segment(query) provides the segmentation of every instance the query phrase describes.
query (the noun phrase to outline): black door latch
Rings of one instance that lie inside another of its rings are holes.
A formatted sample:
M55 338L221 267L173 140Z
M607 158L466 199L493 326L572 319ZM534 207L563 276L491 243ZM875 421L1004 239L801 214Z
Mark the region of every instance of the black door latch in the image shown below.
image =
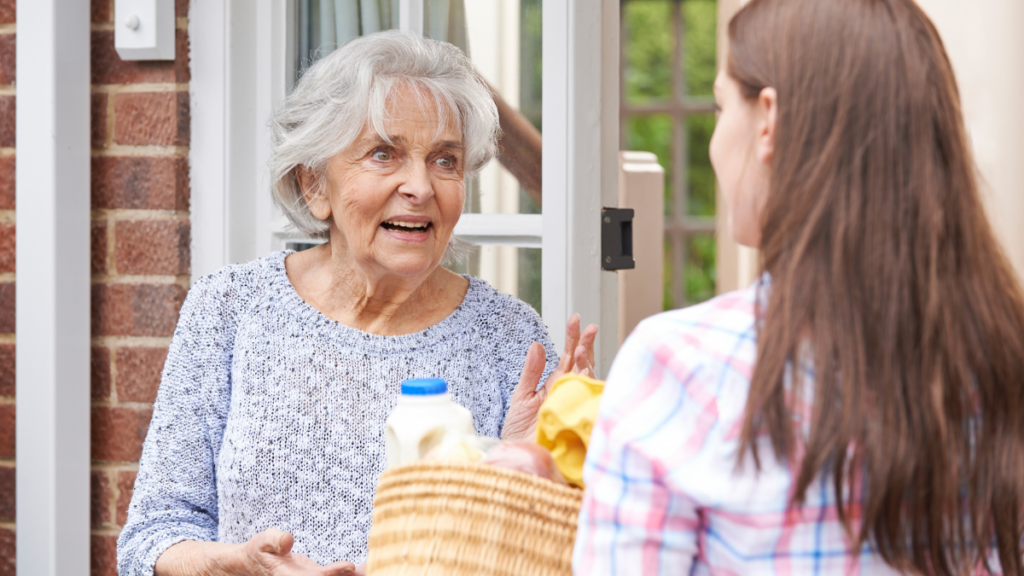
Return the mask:
M601 212L602 222L601 227L602 249L601 263L602 269L610 271L626 269L634 269L632 223L634 215L634 210L629 208L603 208Z

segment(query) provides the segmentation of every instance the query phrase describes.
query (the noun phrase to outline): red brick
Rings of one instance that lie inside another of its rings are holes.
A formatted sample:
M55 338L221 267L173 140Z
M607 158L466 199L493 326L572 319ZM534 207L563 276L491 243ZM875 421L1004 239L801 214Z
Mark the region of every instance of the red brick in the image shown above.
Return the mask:
M108 399L111 394L111 359L110 350L105 347L95 346L91 348L90 359L90 372L91 394L92 398L97 399Z
M91 412L91 456L93 460L110 461L137 462L141 455L142 447L152 414L152 408L117 407L93 406Z
M117 576L116 563L116 546L117 536L92 534L91 539L90 568L90 576Z
M190 262L190 226L187 221L171 220L146 220L142 221L120 221L116 223L116 245L115 249L116 269L119 274L138 274L179 275L188 273Z
M176 59L172 61L123 61L116 53L113 42L114 31L93 31L91 39L91 64L92 84L161 83L169 82L186 83L191 79L188 64L188 41L187 32L183 30L176 30Z
M112 12L111 8L112 0L91 0L91 22L96 23L108 23L112 21Z
M4 396L11 397L15 395L15 390L16 386L15 379L15 369L16 349L14 344L0 344L0 396Z
M123 526L127 523L127 513L130 503L137 474L137 472L128 470L123 470L117 472L117 479L118 495L116 505L116 521L118 525Z
M95 93L91 95L91 147L97 149L104 148L106 144L107 130L107 104L108 96L104 93Z
M90 238L90 268L92 274L103 274L107 273L107 223L104 221L91 221Z
M15 224L0 224L0 272L15 272Z
M91 188L93 209L138 209L187 210L189 195L188 165L186 158L150 157L99 157L92 158Z
M174 66L175 64L175 81L182 84L190 82L191 77L190 74L189 57L190 43L187 30L176 30L176 36L175 40L176 48Z
M115 96L114 103L115 128L115 143L127 145L187 145L189 140L189 101L187 92L139 92L119 94Z
M175 13L176 17L181 18L187 18L190 0L176 0L175 5Z
M167 348L128 347L117 350L117 381L116 385L119 402L144 402L151 403L155 401L168 351Z
M16 77L16 34L0 35L0 85L10 85L14 84Z
M16 576L15 562L16 552L16 538L14 529L0 528L0 576Z
M16 517L16 501L15 482L16 470L14 466L0 465L0 521L14 521Z
M0 157L0 209L14 209L16 193L15 190L16 165L15 158L10 155L5 157Z
M90 507L91 525L94 527L100 527L113 521L113 516L111 513L111 508L113 493L110 475L105 470L93 470L90 475Z
M0 458L15 458L15 404L11 403L0 404Z
M92 335L97 336L171 336L177 323L178 313L187 291L184 287L176 284L165 285L101 284L94 284L92 288Z
M15 132L16 126L16 97L12 95L7 96L0 96L0 147L15 147L16 143L16 136Z
M0 283L0 333L13 334L15 330L16 285L13 281L8 283Z
M0 24L12 24L16 22L16 0L0 0Z

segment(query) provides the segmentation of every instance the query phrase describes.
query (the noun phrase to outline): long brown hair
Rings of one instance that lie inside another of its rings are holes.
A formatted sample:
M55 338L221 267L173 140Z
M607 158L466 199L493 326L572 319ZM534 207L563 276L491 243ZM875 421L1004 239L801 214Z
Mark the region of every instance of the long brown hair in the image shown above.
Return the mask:
M762 264L770 276L745 421L740 458L750 450L757 461L756 435L769 434L776 456L799 466L792 506L799 506L816 474L829 473L853 551L869 542L894 569L931 574L958 574L986 562L994 545L1005 574L1022 574L1022 497L1024 493L1024 296L984 214L952 69L935 26L912 0L753 0L730 21L728 72L748 99L756 98L765 86L777 89L778 117L769 195L763 215ZM806 439L794 426L794 402L806 385L813 393L810 431ZM803 360L813 361L813 384L785 381L788 366Z

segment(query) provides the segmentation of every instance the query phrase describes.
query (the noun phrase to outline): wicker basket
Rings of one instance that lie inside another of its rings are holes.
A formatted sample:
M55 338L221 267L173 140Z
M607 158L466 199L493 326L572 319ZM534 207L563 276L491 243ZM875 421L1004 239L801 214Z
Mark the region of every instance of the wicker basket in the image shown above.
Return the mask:
M571 576L571 559L582 492L532 475L483 464L467 463L416 462L389 470L382 475L374 503L373 526L370 532L367 573L372 576Z

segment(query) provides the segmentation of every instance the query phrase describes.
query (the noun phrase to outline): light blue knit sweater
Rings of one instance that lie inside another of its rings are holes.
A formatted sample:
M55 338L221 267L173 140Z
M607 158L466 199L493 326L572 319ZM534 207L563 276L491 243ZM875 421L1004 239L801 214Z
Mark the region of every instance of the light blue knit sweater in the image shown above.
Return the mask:
M270 526L294 533L295 550L323 564L340 560L364 562L376 483L385 466L384 425L397 400L401 380L413 377L446 378L452 398L472 412L477 434L498 437L530 343L540 341L547 349L546 379L558 359L541 319L530 306L472 277L463 303L445 320L419 333L401 336L377 336L333 322L300 299L284 270L285 251L242 265L230 266L198 281L187 296L169 351L125 526L118 541L118 569L120 576L151 576L156 558L170 545L186 540L242 543Z

